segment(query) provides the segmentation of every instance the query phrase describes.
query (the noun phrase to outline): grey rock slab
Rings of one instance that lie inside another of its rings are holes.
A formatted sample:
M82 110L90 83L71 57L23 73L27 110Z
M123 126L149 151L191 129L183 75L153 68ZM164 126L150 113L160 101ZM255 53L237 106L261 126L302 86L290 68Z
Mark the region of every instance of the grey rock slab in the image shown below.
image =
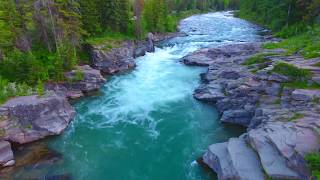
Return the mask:
M251 145L259 155L261 162L263 168L267 174L267 175L273 179L300 179L300 176L294 171L288 167L287 167L285 158L279 154L279 152L273 146L265 136L268 131L268 129L260 128L259 129L255 129L251 130L248 134L249 141Z
M232 164L232 162L228 153L228 143L220 143L216 144L210 145L207 151L203 156L203 161L212 169L217 173L218 177L219 180L223 180L240 179L239 175L236 172Z
M297 101L311 101L315 99L316 98L320 98L320 90L315 90L301 89L297 89L292 92L292 99L296 100Z
M224 93L222 92L222 88L219 84L215 84L214 83L210 84L205 84L196 89L194 93L194 97L198 100L209 102L216 102L216 101L221 99L225 97Z
M241 138L231 138L228 143L228 151L234 168L241 180L263 180L265 179L259 159L257 155L245 141Z

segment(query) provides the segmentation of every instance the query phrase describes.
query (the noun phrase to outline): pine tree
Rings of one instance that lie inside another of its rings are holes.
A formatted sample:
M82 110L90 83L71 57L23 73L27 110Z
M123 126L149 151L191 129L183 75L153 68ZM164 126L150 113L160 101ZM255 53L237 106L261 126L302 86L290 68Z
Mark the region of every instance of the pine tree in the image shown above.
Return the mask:
M16 41L21 34L22 34L21 23L20 17L18 11L17 13L15 2L12 0L0 0L0 49L5 52L13 48L14 48L15 44Z
M79 0L80 10L82 23L83 25L83 29L85 29L89 35L93 36L102 32L101 23L101 13L100 8L100 0Z

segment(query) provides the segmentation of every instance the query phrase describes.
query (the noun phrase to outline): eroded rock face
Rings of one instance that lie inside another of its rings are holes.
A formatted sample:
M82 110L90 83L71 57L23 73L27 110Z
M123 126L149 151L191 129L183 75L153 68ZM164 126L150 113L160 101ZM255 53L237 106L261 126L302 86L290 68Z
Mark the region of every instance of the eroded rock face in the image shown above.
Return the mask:
M87 65L83 65L85 66L80 66L79 65L78 70L74 70L70 72L65 73L65 75L68 80L67 82L53 83L47 83L46 86L46 90L53 91L57 94L61 96L65 97L69 99L76 99L82 97L84 94L96 91L100 89L105 83L106 81L102 75L101 76L100 70L98 70L94 69ZM76 78L80 78L76 76L81 76L81 80ZM79 74L77 75L77 73L81 73Z
M14 98L5 103L1 108L3 109L6 114L6 119L0 122L0 126L1 132L2 130L1 139L3 139L12 142L23 144L35 141L43 138L48 136L61 134L67 127L75 115L75 111L68 102L66 98L54 94L45 97L31 96L20 97Z
M91 59L93 67L100 70L105 74L114 74L124 72L128 70L132 69L136 66L134 58L138 57L143 56L148 52L155 52L155 47L154 42L156 41L155 36L151 33L149 33L147 39L144 41L125 41L120 44L119 47L110 49L106 48L103 44L92 47L91 54Z
M11 166L15 164L14 158L10 143L6 141L0 141L0 166L5 167Z
M91 51L91 56L92 66L96 69L101 70L103 73L108 74L114 74L126 71L127 70L132 69L135 67L134 56L134 52L135 46L134 42L130 41L125 41L117 48L107 49L103 49L106 48L102 45L93 47Z

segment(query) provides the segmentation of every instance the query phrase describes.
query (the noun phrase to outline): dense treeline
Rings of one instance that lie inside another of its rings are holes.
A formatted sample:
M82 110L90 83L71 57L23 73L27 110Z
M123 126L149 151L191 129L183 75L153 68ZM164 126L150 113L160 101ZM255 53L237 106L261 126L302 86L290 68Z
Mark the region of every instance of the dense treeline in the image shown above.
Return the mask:
M283 30L285 34L283 35L293 35L298 34L307 30L307 26L311 26L316 23L320 21L319 17L320 11L320 0L257 0L240 0L240 17L254 21L260 24L265 25L275 31Z
M280 43L273 43L265 45L266 48L280 48L287 49L288 54L295 54L297 53L302 55L306 58L311 58L320 57L320 0L246 0L240 0L240 10L239 15L241 17L265 26L274 31L275 35L286 39Z
M63 72L75 68L81 55L81 46L91 38L113 34L119 34L134 38L143 38L145 33L150 31L155 32L161 32L174 31L178 20L187 11L205 11L211 9L223 9L236 7L237 0L0 0L0 76L12 82L27 83L32 85L36 84L40 81L57 80L64 80Z

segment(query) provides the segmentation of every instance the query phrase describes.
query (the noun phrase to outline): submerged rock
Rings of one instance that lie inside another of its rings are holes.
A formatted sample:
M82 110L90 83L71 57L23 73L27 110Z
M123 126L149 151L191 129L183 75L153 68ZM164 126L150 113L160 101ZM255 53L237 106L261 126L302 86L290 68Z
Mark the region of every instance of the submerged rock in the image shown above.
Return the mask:
M14 179L17 177L14 175L24 174L23 178L30 179L45 179L49 177L56 177L52 176L52 172L49 176L47 171L43 171L41 170L49 168L55 165L60 165L63 161L63 155L47 147L46 143L42 142L36 142L34 143L17 147L15 148L16 162L15 166L10 167L6 168L0 170L0 179L6 179L10 178ZM18 178L21 179L21 177Z
M43 138L48 136L61 134L63 130L67 128L70 122L75 116L75 111L64 97L59 96L54 94L47 96L43 97L33 96L17 97L12 99L5 103L2 107L8 115L5 120L0 122L0 129L2 130L1 139L7 140L11 142L15 142L21 144L32 142Z

